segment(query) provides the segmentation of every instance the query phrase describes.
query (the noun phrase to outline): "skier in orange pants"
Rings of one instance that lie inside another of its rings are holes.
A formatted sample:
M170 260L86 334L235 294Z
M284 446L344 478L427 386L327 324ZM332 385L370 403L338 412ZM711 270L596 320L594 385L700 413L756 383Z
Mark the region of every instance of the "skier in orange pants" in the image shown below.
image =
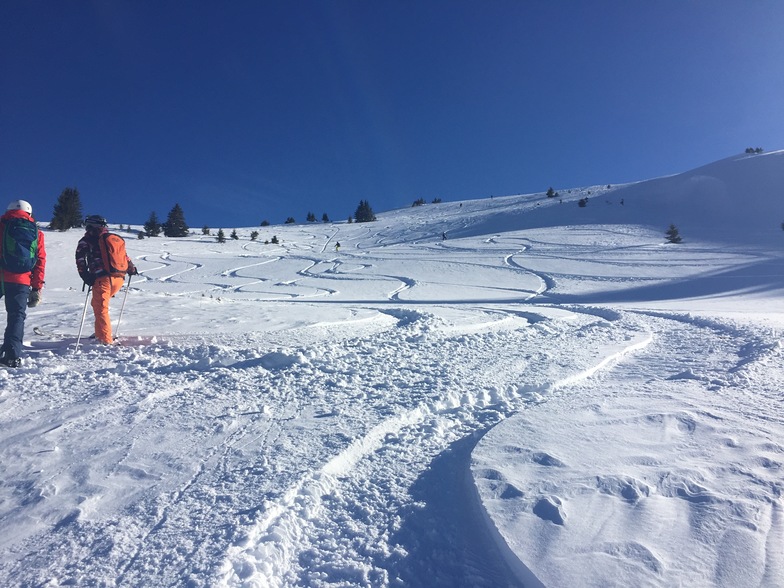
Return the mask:
M106 219L97 215L90 215L85 220L86 232L77 245L76 254L76 265L80 276L85 283L92 288L92 306L95 318L95 336L97 341L107 345L113 343L111 323L109 315L109 300L120 291L125 280L125 274L137 275L138 271L126 254L124 241L120 236L108 232Z

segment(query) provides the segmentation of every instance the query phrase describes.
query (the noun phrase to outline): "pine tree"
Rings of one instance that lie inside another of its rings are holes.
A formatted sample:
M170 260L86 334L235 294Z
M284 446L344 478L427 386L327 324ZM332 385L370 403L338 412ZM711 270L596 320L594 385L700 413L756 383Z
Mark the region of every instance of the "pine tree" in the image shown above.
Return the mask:
M143 226L145 234L152 237L159 236L162 230L162 227L158 220L156 212L152 211L147 222Z
M669 243L681 243L682 239L677 228L674 224L671 224L669 228L666 232L666 236Z
M251 241L256 241L259 235L259 232L255 230L253 231L251 231L250 236Z
M202 234L205 235L209 236L211 234L210 232L210 228L206 225L205 224L202 228Z
M296 222L294 218L292 217L288 217L285 222L284 224L295 224Z
M81 227L83 220L82 209L78 189L69 187L64 189L61 193L55 205L49 228L53 230L65 231L73 227Z
M270 225L269 221L265 219L260 224L260 226L265 227Z
M316 222L317 219L316 218L315 214L309 211L307 214L306 218L307 222Z
M322 218L322 222L324 223L328 223L330 222L327 213L323 213Z
M271 240L271 243L274 244L278 244L279 242L278 237L275 235L274 234Z
M371 222L376 220L376 217L368 201L366 200L361 200L356 210L354 217L357 222Z
M185 220L183 211L179 204L176 204L169 213L166 221L162 226L165 237L186 237L189 233L189 228Z
M225 235L223 230L224 229L220 228L217 234L216 239L218 243L225 243L226 241Z
M232 240L238 240L239 238L236 229L233 229L233 230L230 236Z

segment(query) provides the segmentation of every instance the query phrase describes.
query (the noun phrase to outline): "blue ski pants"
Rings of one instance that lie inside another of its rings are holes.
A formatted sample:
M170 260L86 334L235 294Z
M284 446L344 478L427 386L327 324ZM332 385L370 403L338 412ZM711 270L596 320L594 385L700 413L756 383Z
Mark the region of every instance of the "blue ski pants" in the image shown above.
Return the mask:
M10 359L15 359L21 356L27 305L31 287L26 285L4 282L0 294L5 300L5 306L7 313L7 325L5 330L3 343L0 349L0 354Z

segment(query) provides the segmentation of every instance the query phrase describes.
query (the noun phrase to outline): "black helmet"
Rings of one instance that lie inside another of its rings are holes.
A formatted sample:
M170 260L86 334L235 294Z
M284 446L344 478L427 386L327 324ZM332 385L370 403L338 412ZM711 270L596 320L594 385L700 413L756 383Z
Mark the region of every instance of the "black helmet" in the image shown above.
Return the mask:
M92 227L107 227L107 222L105 218L99 215L91 215L85 218L85 226L89 228Z

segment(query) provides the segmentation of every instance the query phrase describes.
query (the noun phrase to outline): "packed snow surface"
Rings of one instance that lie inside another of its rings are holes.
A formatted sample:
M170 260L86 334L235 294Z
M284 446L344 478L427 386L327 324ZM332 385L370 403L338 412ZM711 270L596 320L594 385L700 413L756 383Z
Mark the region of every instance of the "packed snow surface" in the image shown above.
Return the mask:
M24 365L0 373L0 586L784 586L784 379L782 341L784 322L784 152L730 158L681 175L623 186L608 185L538 194L424 205L380 214L373 223L321 223L236 229L239 239L221 243L195 229L190 237L137 239L135 230L120 230L141 273L112 303L122 346L94 346L89 306L82 345L75 347L86 299L72 259L81 231L46 232L49 261L43 303L28 312ZM684 242L667 244L663 233L676 223Z

